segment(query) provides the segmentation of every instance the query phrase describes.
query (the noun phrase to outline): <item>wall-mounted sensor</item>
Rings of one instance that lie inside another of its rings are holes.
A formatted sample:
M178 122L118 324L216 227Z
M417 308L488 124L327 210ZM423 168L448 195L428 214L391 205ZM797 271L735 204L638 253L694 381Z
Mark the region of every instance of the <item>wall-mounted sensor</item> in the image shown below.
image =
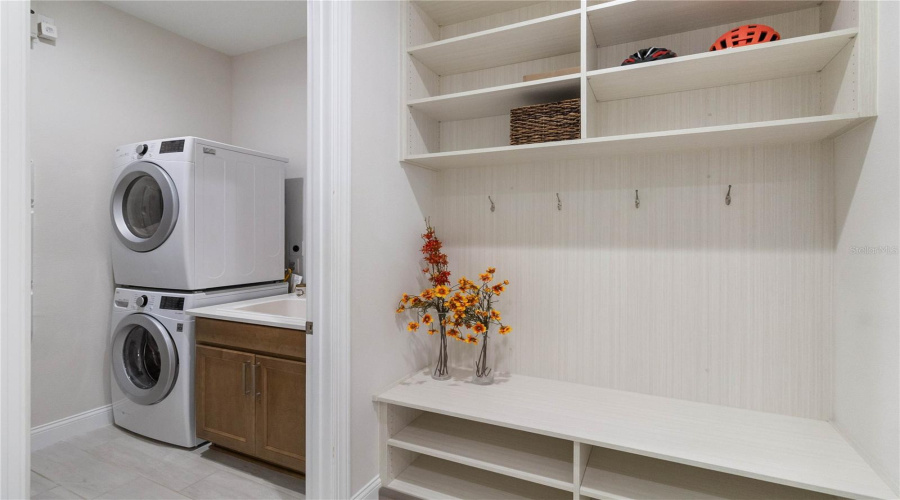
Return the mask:
M37 33L39 38L50 40L56 40L58 35L57 28L55 25L47 22L39 22L37 27L38 27Z

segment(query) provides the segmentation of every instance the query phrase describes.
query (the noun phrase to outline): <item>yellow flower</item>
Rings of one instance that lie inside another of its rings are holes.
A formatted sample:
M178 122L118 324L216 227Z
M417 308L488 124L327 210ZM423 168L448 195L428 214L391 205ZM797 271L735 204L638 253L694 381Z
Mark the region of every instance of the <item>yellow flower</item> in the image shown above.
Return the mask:
M509 283L509 280L504 280L503 283L505 285L509 285L510 281Z
M492 310L490 313L491 318L497 321L501 321L501 316L498 310Z
M401 313L405 311L405 307L401 305L396 311L397 314Z
M467 343L476 344L478 343L478 338L471 335L468 335L466 341Z
M509 326L501 326L499 330L499 333L503 335L507 334L513 329Z
M487 269L487 273L492 275L496 273L496 268L492 267L490 267Z
M492 290L494 294L499 295L506 290L503 284L497 284L492 287Z
M402 295L401 302L404 304L408 303L410 299L410 296L407 294L405 293Z
M448 336L458 338L460 337L460 333L457 329L453 328L455 329L450 329L447 333Z
M450 288L444 285L438 285L434 290L434 294L438 297L443 298L448 296L450 292Z
M407 328L408 331L417 331L420 325L416 322L409 322Z
M422 319L422 322L425 324L431 324L433 321L433 319L431 315L429 314L425 314Z
M430 289L425 289L420 295L423 299L427 300L431 300L434 296L434 290Z
M429 335L433 335L438 332L434 329L429 329L428 332Z
M491 281L492 277L491 274L487 273L483 273L479 275L481 282L487 282Z
M481 334L485 332L486 330L485 326L484 325L480 323L476 323L473 327L473 331L477 334Z

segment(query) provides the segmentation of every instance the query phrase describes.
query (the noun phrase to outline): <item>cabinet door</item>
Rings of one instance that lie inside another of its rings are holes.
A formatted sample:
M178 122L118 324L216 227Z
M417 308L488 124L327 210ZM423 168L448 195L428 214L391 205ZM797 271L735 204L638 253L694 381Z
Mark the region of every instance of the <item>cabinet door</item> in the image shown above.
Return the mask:
M257 414L256 456L260 458L305 473L305 414L306 392L306 364L301 362L256 355L258 373L257 380Z
M255 411L252 376L253 372L254 355L242 352L206 346L196 346L196 362L195 399L197 436L236 451L253 454L255 450Z

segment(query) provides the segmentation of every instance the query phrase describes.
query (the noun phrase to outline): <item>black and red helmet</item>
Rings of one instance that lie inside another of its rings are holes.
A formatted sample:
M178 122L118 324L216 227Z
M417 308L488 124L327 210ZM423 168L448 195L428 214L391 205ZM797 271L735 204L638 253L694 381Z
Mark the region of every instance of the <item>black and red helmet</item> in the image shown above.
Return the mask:
M780 39L780 34L770 26L759 24L751 24L738 27L720 36L708 51L713 51L767 42L776 41Z
M663 48L652 47L643 49L633 54L622 62L621 66L645 62L649 62L676 57L678 55L670 50Z

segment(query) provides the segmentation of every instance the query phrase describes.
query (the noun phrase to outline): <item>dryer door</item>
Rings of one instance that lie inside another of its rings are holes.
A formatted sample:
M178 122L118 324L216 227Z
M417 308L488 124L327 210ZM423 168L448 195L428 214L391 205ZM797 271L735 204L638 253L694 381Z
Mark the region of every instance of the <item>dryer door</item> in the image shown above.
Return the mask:
M151 251L164 243L175 227L179 207L176 187L170 176L158 165L144 161L138 161L125 168L116 180L111 201L111 215L115 233L121 242L130 249L139 252Z
M178 355L174 342L164 326L151 316L139 313L126 316L116 328L112 343L112 370L115 381L128 398L139 404L150 405L157 403L166 397L174 386L178 371Z

